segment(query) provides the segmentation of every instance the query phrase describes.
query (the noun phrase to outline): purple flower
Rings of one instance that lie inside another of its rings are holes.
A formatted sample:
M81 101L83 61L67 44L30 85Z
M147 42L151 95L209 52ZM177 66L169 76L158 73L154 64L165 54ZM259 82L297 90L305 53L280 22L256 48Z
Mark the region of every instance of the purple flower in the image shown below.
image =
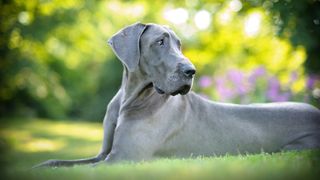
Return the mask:
M237 86L241 85L242 82L244 78L244 76L242 72L237 70L230 70L228 73L228 78Z
M216 89L218 93L221 100L227 100L233 97L235 93L230 88L229 89L225 83L226 79L225 77L219 77L215 79L215 83Z
M273 77L269 79L269 81L267 93L267 98L271 101L275 102L288 101L290 98L291 94L292 93L288 92L281 93L280 90L281 87L279 82L277 78L275 77Z
M288 83L290 86L293 82L294 84L294 80L295 82L298 78L298 73L296 71L292 71L290 77L290 81Z
M279 93L280 88L280 84L277 78L273 77L271 79L270 77L268 84L267 95L268 99L270 99L272 101L276 101L277 98Z
M209 87L212 83L212 81L210 77L208 76L202 76L199 80L199 86L203 88Z
M291 95L291 93L289 92L285 92L283 93L278 95L276 101L279 102L288 101L290 99Z
M244 75L241 71L237 70L230 70L228 73L228 77L231 81L236 89L238 94L243 95L250 91L250 90L249 86L247 86Z
M317 80L320 79L320 78L315 75L309 75L307 79L306 85L307 89L311 90L312 89L313 89L315 85Z
M255 80L260 77L265 75L266 74L266 70L264 66L260 66L255 69L253 71L250 75L248 79L251 84L253 84L257 81Z
M298 76L298 73L295 71L294 70L291 74L291 80L293 81L297 80Z

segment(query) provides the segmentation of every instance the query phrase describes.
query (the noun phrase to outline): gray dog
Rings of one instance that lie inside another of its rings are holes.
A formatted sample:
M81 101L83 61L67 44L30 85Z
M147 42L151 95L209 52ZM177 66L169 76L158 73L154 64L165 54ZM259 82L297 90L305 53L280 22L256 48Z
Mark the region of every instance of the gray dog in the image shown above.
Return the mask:
M100 161L109 162L149 160L160 157L179 157L187 158L193 156L208 156L230 154L235 154L269 152L275 152L283 150L295 150L315 148L320 148L320 110L308 104L291 102L262 104L242 105L212 102L204 99L192 92L188 93L191 88L194 75L196 71L194 65L181 53L181 42L175 33L167 27L155 24L145 24L137 23L126 27L114 35L108 42L114 52L124 65L124 70L121 87L108 106L105 118L103 123L104 131L103 145L99 154L93 158L74 160L49 160L35 167L48 166L71 166L77 164L83 164L96 163Z

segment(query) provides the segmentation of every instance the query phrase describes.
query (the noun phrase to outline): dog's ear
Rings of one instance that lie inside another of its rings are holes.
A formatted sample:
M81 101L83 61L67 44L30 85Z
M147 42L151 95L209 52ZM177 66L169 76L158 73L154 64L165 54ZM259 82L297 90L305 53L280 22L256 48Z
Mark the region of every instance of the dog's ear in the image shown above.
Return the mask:
M111 47L113 51L116 55L121 61L128 69L131 73L135 70L139 63L140 55L140 38L142 34L146 28L146 24L136 23L122 29L114 35L108 40L108 43Z

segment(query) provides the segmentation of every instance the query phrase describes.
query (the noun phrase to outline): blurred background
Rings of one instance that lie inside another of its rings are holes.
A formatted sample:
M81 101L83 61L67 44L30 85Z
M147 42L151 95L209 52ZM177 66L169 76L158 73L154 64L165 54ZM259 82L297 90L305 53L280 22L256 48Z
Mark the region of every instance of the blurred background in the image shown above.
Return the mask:
M2 119L9 117L40 117L54 120L61 119L96 121L102 121L108 103L120 86L122 71L122 66L106 43L109 37L123 27L139 21L145 23L150 22L169 25L182 40L183 53L193 62L197 69L197 73L193 90L211 100L244 104L262 102L296 101L310 103L320 108L320 0L295 1L291 0L196 0L174 1L142 0L138 1L88 0L1 0L0 19L1 26L0 45L1 58L0 63L0 111Z

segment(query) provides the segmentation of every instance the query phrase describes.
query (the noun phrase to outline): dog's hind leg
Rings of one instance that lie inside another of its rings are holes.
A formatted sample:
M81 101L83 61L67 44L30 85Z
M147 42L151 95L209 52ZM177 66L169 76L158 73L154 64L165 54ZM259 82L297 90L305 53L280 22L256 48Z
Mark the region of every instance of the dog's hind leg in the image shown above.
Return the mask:
M311 149L315 149L320 148L320 133L318 132L312 132L310 133L305 133L298 137L293 140L285 145L282 149L283 150L296 150Z

